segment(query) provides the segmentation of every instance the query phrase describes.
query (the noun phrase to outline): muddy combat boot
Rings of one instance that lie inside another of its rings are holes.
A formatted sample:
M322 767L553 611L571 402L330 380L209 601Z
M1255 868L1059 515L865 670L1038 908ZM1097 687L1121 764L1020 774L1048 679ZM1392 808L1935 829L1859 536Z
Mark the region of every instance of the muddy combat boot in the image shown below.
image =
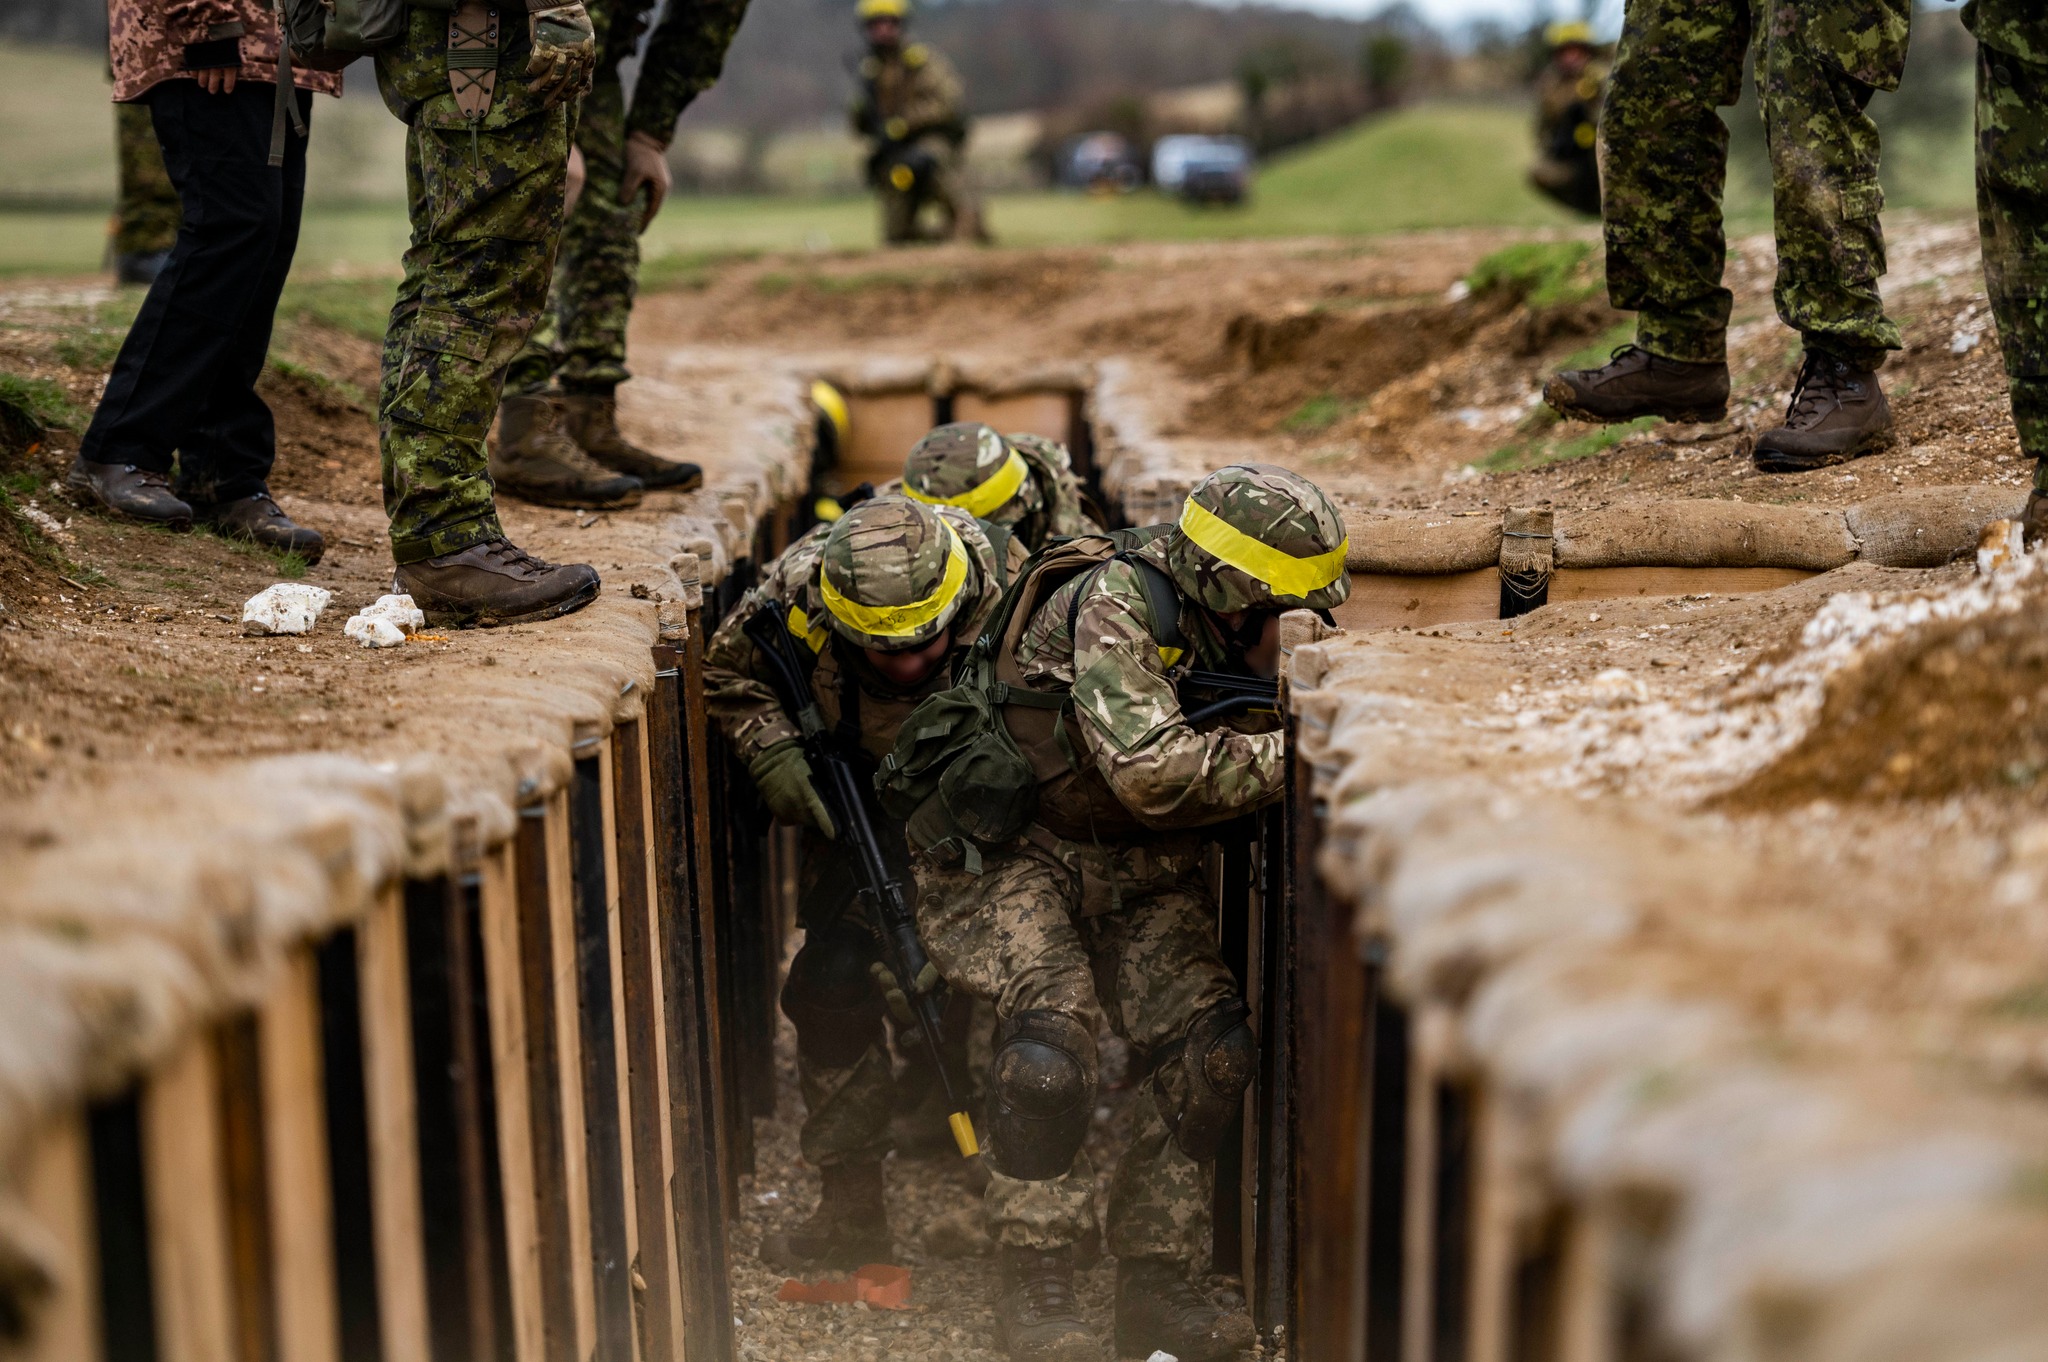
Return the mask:
M1084 1320L1073 1282L1074 1264L1072 1249L1038 1250L1003 1245L999 1248L1000 1292L996 1305L997 1344L1013 1362L1098 1362L1102 1355L1100 1344Z
M611 472L595 464L569 437L557 429L557 412L548 396L506 396L501 402L499 443L489 456L489 471L497 490L537 504L575 509L620 509L638 504L645 486L639 479Z
M1544 388L1544 399L1558 414L1571 419L1602 423L1620 423L1651 415L1675 422L1709 423L1724 420L1731 381L1726 363L1692 363L1661 358L1630 344L1615 349L1608 364L1596 369L1559 371Z
M829 1165L821 1169L823 1188L819 1208L796 1229L764 1236L759 1253L760 1260L783 1271L848 1270L889 1259L893 1246L887 1220L881 1163Z
M595 569L585 564L554 565L532 556L501 537L463 550L398 567L393 590L410 595L430 626L458 628L487 627L548 619L575 611L596 598L601 581Z
M2024 548L2030 551L2037 549L2048 540L2048 494L2035 489L2031 493L2019 518Z
M1840 464L1883 448L1891 442L1892 420L1889 406L1874 371L1855 367L1851 362L1820 350L1809 350L1804 361L1783 423L1758 437L1753 460L1758 472L1800 472Z
M318 563L324 552L325 538L316 530L299 525L286 514L267 491L225 502L207 502L195 499L192 503L195 518L222 536L252 541L267 548L299 554L308 564Z
M189 530L193 522L193 508L173 493L168 476L126 464L89 463L82 458L74 458L65 478L66 489L82 500L88 500L107 510L146 522L165 525L177 531Z
M616 400L611 394L571 392L561 397L566 435L592 460L606 469L638 479L646 488L692 491L702 486L702 471L698 464L664 459L632 443L619 431L616 421Z
M1219 1308L1188 1280L1181 1265L1159 1259L1133 1258L1119 1261L1116 1306L1115 1338L1119 1357L1146 1357L1161 1350L1184 1362L1225 1362L1251 1347L1255 1337L1250 1319L1242 1310Z

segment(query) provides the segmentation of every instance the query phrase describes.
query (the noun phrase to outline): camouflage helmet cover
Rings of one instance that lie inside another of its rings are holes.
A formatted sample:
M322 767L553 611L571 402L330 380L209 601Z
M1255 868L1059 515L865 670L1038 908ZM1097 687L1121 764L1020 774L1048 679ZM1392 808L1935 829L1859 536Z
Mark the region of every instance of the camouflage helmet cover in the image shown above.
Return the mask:
M822 548L816 589L834 631L859 647L884 651L900 651L923 646L942 633L972 594L967 589L974 574L968 547L936 511L903 497L883 496L858 504L833 523Z
M906 495L923 503L953 506L977 518L1001 525L1013 525L1040 508L1043 501L1026 459L1015 444L984 423L958 422L936 427L916 444L906 462L902 484Z
M1348 598L1350 584L1345 562L1349 542L1342 516L1323 490L1298 474L1269 464L1225 466L1196 484L1166 545L1167 566L1177 586L1191 599L1213 611L1328 609Z

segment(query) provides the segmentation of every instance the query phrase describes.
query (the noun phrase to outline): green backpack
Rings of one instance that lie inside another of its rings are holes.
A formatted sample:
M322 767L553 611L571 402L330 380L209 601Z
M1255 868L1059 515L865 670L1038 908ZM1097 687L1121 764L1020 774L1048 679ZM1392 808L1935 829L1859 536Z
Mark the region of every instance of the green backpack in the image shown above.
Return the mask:
M291 60L308 69L340 70L359 58L403 37L407 29L409 8L441 10L454 7L445 3L410 3L406 0L278 0L280 16Z
M922 700L905 721L895 745L877 769L876 789L884 811L904 821L911 846L979 874L982 849L1002 847L1022 835L1036 819L1040 787L1078 767L1079 760L1064 730L1070 688L1043 690L1024 685L1015 673L1014 650L1029 620L1062 586L1084 572L1096 572L1170 530L1167 525L1052 541L1026 565L1006 590L988 624L960 664L955 684ZM1136 561L1162 646L1184 650L1188 645L1178 629L1179 599L1166 575L1143 560Z

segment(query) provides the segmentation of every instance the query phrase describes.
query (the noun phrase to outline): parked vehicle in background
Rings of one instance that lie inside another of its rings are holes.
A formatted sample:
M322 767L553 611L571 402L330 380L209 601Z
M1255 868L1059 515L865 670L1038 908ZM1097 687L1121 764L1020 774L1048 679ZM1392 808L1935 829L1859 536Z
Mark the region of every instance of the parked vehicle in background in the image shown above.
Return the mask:
M1059 182L1062 187L1100 192L1130 193L1143 183L1144 173L1140 158L1129 140L1116 132L1100 131L1078 135L1068 142L1059 159Z
M1241 137L1184 134L1162 137L1155 145L1152 158L1152 179L1162 192L1171 193L1192 204L1243 204L1249 193L1253 158L1249 144Z

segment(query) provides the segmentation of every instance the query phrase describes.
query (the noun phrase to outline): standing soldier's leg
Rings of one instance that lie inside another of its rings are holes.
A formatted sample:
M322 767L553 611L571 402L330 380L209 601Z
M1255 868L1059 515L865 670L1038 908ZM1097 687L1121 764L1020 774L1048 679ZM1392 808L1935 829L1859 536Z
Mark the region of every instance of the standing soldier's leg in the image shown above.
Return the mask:
M1132 1140L1111 1180L1107 1219L1108 1248L1118 1258L1117 1343L1120 1356L1147 1356L1160 1349L1192 1362L1231 1357L1252 1342L1252 1325L1243 1312L1220 1310L1194 1287L1209 1250L1214 1161L1226 1132L1238 1124L1244 1091L1256 1071L1257 1048L1234 980L1216 948L1214 904L1192 888L1174 888L1125 911L1086 921L1091 950L1116 977L1112 1019L1118 1031L1152 1059L1151 1075L1139 1097Z
M1880 41L1887 13L1904 0L1867 0L1869 33L1838 34L1810 6L1789 0L1764 0L1757 60L1758 86L1773 167L1775 220L1779 262L1774 294L1780 317L1803 336L1807 353L1785 421L1758 438L1754 461L1761 471L1796 472L1836 464L1879 448L1890 439L1891 415L1876 375L1888 351L1901 346L1898 328L1886 315L1877 283L1885 268L1878 175L1879 132L1865 110L1876 87L1850 71L1872 74L1858 57L1861 43ZM1895 43L1902 64L1903 37Z
M943 206L948 219L944 235L955 241L989 241L979 202L970 183L963 152L948 146L937 149L935 196Z
M1080 887L1072 871L1029 852L986 864L981 875L941 869L928 862L918 865L918 929L933 962L952 986L995 1003L998 1018L988 1106L988 1145L983 1153L992 1177L983 1199L1000 1258L997 1328L1000 1344L1016 1362L1079 1362L1100 1356L1073 1289L1074 1247L1095 1228L1093 1171L1081 1146L1094 1110L1097 1078L1096 1035L1102 1020L1088 954L1074 925Z
M410 591L433 623L466 624L549 617L585 604L597 594L597 574L585 565L551 567L509 546L497 517L484 448L506 367L525 340L544 302L562 216L568 112L559 106L499 128L482 128L423 110L407 131L414 234L385 352L380 425L385 500L401 588Z
M1977 97L1977 180L1982 244L1987 284L2009 381L2013 416L2023 453L2036 459L2035 482L2023 519L2029 545L2048 539L2048 17L2019 17L2016 6L1990 4L1979 11L1980 34L2001 43L1979 42ZM1982 31L1985 19L2005 19L2004 29L1994 34Z
M883 239L886 245L911 244L919 239L917 222L920 203L912 193L899 190L886 182L878 191L881 210Z
M178 195L170 180L147 104L122 103L114 105L120 186L113 242L117 280L122 283L149 284L160 270L174 242L181 218Z
M1629 0L1623 32L1600 125L1601 166L1608 289L1614 307L1638 312L1636 344L1599 369L1561 372L1546 386L1545 399L1567 417L1620 422L1651 414L1673 420L1719 420L1725 413L1728 385L1725 339L1733 296L1721 283L1726 251L1720 203L1726 173L1727 130L1716 109L1735 102L1751 31L1750 0Z

